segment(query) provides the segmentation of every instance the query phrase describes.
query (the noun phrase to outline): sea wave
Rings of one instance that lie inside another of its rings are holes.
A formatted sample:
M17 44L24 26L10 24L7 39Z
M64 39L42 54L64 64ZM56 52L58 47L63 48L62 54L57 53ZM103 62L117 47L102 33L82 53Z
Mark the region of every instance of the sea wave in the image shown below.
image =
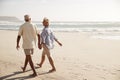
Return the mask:
M104 32L102 33L107 32L120 32L120 23L118 22L52 22L51 21L50 26L53 30L53 31L66 32L100 32L98 33L102 32L100 33ZM0 29L3 30L18 30L20 26L23 22L14 22L0 21ZM39 30L42 30L43 26L41 22L36 22L35 24L37 25Z

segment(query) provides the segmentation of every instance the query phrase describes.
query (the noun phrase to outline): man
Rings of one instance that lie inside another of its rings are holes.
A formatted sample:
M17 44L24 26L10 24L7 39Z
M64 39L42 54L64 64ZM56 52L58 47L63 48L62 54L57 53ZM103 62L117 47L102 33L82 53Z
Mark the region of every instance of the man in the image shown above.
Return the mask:
M53 60L50 54L51 54L50 51L50 49L53 49L54 45L53 46L54 39L61 47L62 45L55 37L52 31L49 26L49 20L46 18L44 18L43 21L43 25L44 27L41 34L41 41L42 39L41 43L43 48L42 56L40 64L36 64L41 67L42 67L43 62L44 64L45 58L45 54L47 56L50 63L52 67L52 69L48 71L51 72L56 71L56 68L55 68Z
M24 67L21 67L23 71L24 72L25 72L27 64L29 63L31 68L32 68L33 72L32 76L37 76L37 74L35 70L33 62L31 56L33 54L36 42L36 34L38 37L38 44L39 50L41 48L40 45L40 36L37 31L37 26L32 23L31 20L30 16L29 15L25 15L24 17L25 23L24 24L20 26L17 38L17 46L16 47L18 51L19 47L20 49L19 42L21 38L22 35L23 41L23 46L22 44L26 58L25 59Z

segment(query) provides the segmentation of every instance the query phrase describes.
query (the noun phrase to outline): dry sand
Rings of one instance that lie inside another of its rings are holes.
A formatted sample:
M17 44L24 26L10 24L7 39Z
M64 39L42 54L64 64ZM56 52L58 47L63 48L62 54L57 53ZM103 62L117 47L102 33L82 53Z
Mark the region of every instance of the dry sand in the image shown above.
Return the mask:
M91 38L92 34L88 33L66 32L57 32L55 33L57 38L62 42L63 46L61 47L55 43L56 46L55 47L51 52L52 52L52 56L54 60L57 71L52 73L47 73L51 67L48 61L47 57L46 56L46 60L42 67L43 68L36 68L38 75L37 77L32 77L28 75L32 74L31 67L30 69L29 64L25 73L22 73L22 71L20 67L23 66L24 62L25 55L24 54L22 48L18 51L16 49L16 43L17 31L9 31L0 30L0 80L120 80L120 40L109 40L97 39ZM35 52L33 56L32 56L34 63L35 67L37 66L36 63L39 63L41 58L41 54L42 50L36 49L35 48ZM22 39L21 42L22 44Z

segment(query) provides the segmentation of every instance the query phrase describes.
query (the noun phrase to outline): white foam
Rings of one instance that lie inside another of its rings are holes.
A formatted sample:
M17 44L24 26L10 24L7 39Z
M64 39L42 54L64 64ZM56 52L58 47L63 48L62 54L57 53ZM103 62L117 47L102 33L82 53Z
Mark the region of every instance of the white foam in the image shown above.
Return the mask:
M92 36L92 38L98 39L102 39L113 40L120 40L120 36L112 36L108 35L110 36L106 35L102 35L100 36L98 35L94 36L96 35Z

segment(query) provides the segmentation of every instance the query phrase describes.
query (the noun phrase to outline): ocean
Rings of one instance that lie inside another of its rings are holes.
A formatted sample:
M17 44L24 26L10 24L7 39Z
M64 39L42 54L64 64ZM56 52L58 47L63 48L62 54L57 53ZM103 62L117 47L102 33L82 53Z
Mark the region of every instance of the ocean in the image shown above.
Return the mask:
M120 40L120 22L50 22L50 26L52 29L52 30L56 32L56 31L59 32L88 32L92 34L93 34L92 38L109 39L113 39ZM18 30L21 24L25 23L23 22L12 22L0 21L0 30ZM36 24L39 30L42 30L43 27L41 22L34 22L32 23Z

